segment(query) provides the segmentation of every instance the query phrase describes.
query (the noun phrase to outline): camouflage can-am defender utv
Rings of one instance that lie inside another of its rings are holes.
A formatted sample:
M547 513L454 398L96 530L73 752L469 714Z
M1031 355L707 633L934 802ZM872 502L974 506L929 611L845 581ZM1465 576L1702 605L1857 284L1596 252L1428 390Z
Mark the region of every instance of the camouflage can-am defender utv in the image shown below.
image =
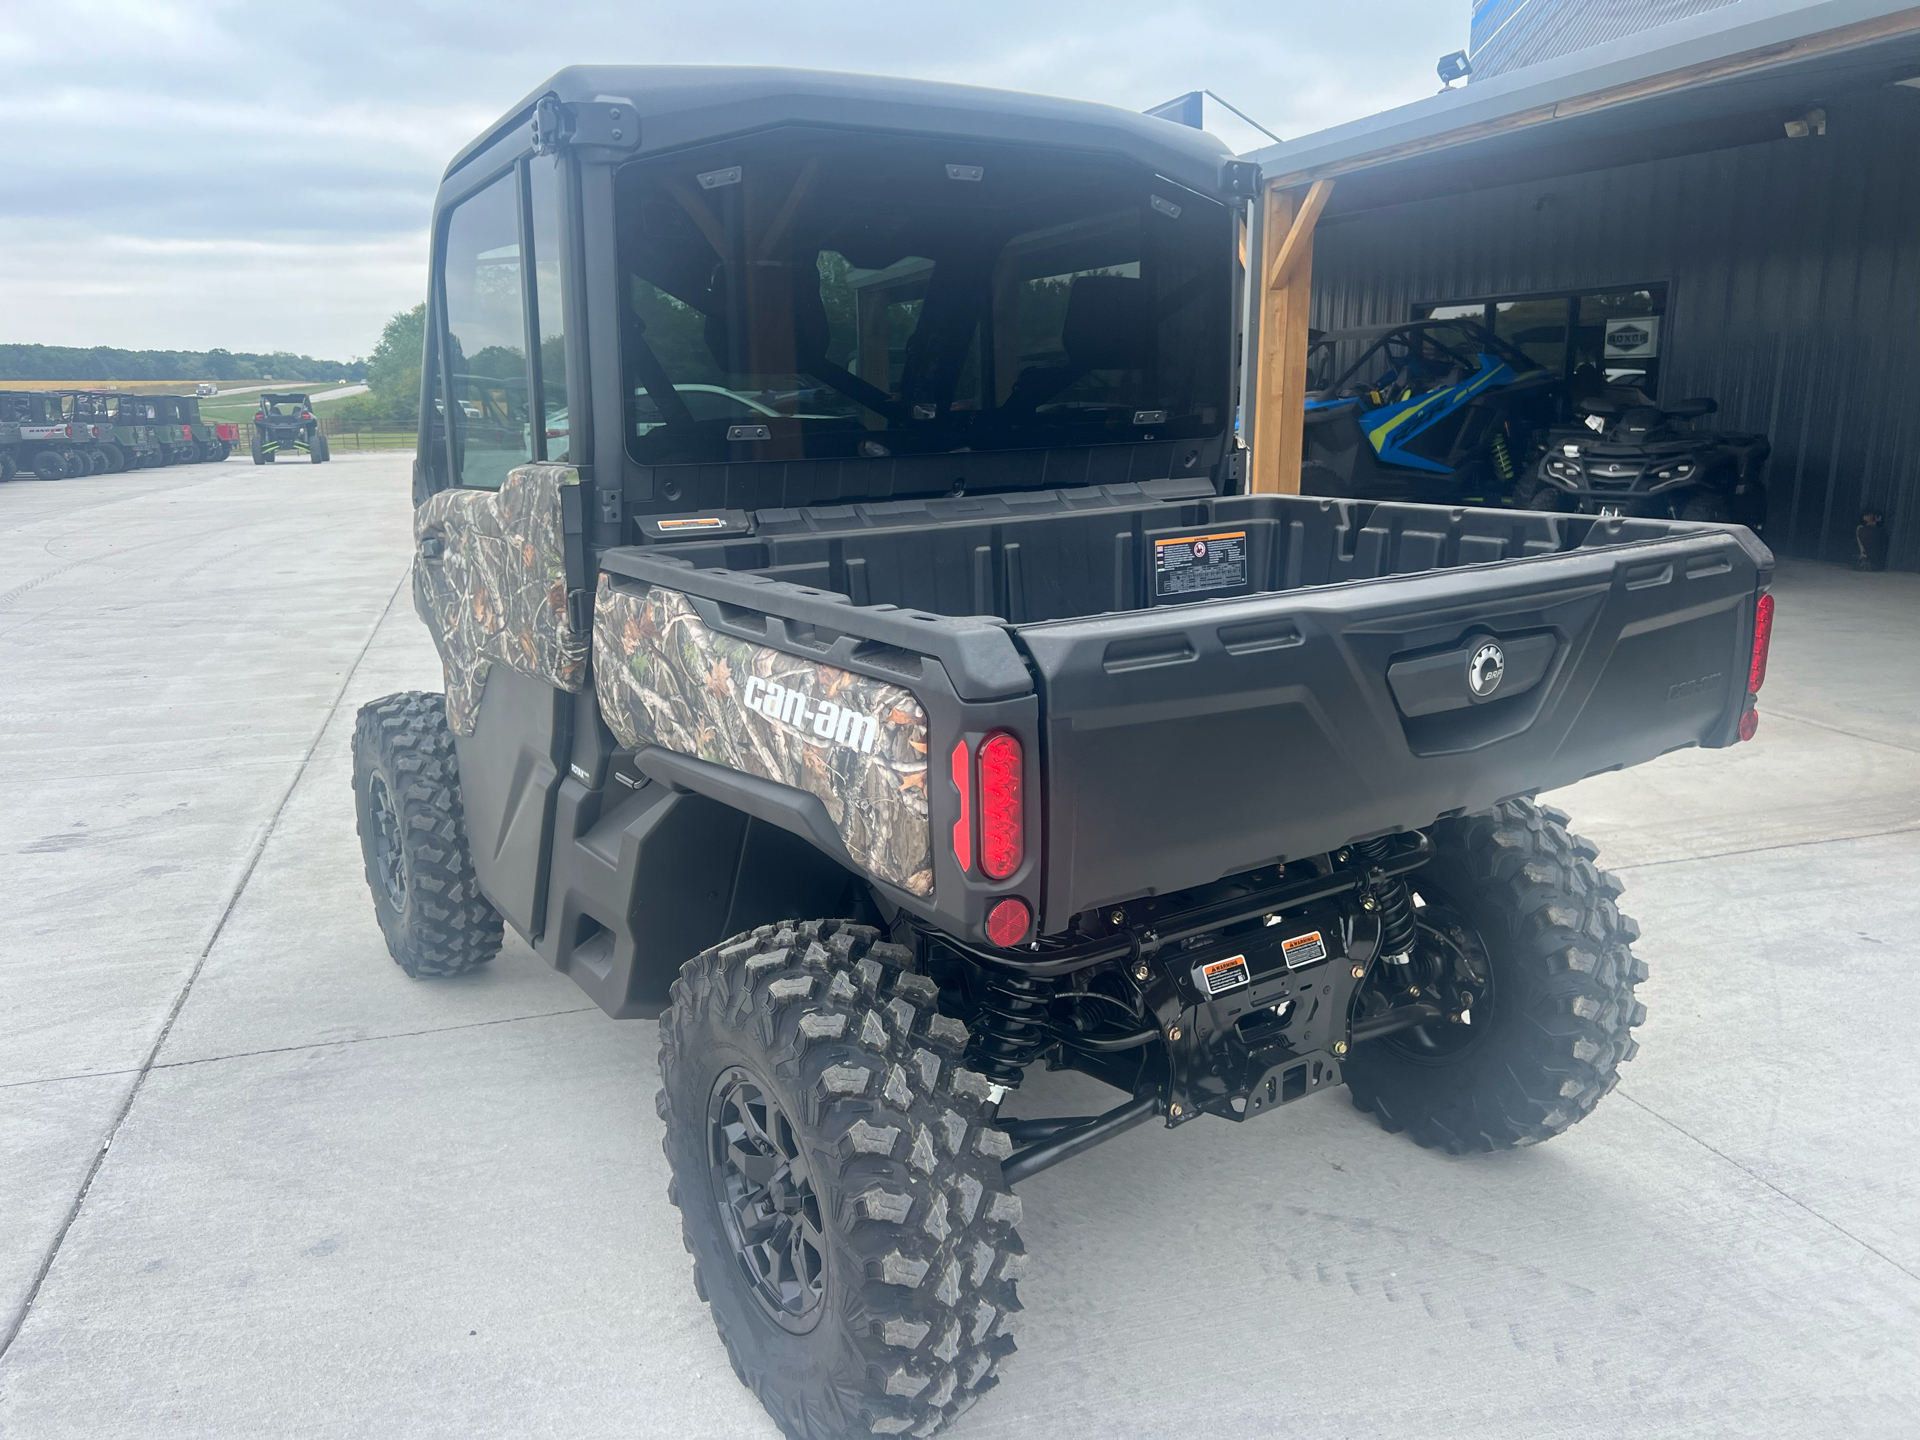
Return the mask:
M274 463L282 453L306 453L312 463L323 463L331 457L326 435L320 433L319 420L312 414L309 396L304 393L263 393L253 421L254 427L252 454L255 465Z
M774 70L597 66L563 71L454 160L435 205L414 498L414 602L441 655L445 692L389 694L358 713L353 796L375 918L407 975L452 976L492 961L508 927L613 1016L659 1018L658 1116L682 1238L731 1365L789 1436L936 1434L994 1384L1022 1303L1022 1182L1144 1123L1250 1122L1339 1088L1387 1128L1456 1153L1544 1142L1592 1112L1633 1053L1642 967L1595 851L1532 794L1689 745L1724 746L1753 733L1771 606L1768 552L1737 527L1244 492L1235 440L1239 234L1260 176L1200 131L1107 107L928 83ZM1022 1082L1041 1065L1072 1069L1119 1092L1100 1115L1044 1116ZM1150 1200L1081 1195L1074 1207L1105 1225ZM1139 1326L1139 1364L1164 1354L1165 1337Z
M19 425L20 439L16 451L19 471L29 471L43 480L79 477L94 472L94 457L90 452L98 448L91 426L84 423L77 426L67 417L61 395L45 391L0 391L0 420Z

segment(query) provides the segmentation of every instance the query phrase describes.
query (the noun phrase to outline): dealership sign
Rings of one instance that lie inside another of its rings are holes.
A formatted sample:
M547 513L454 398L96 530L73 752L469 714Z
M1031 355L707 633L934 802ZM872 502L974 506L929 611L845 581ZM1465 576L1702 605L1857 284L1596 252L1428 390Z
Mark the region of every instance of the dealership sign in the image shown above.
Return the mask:
M1658 317L1610 320L1606 322L1604 355L1607 359L1632 358L1653 358L1657 356L1658 330Z

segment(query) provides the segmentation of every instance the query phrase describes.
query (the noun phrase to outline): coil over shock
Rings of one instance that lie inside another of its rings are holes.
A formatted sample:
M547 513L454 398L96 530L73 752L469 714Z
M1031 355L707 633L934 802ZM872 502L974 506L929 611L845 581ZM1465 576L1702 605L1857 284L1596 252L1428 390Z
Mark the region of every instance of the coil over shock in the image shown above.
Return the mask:
M1493 457L1497 472L1503 481L1510 482L1515 478L1515 469L1504 431L1495 431L1491 442Z
M986 976L986 994L975 1021L967 1054L969 1066L998 1084L1013 1087L1020 1083L1024 1070L1051 1041L1046 1029L1048 1007L1054 988L1052 980L1012 973L992 972Z
M1381 923L1380 955L1384 963L1398 965L1409 964L1416 933L1410 889L1401 875L1370 880L1366 893ZM1391 854L1391 845L1385 838L1354 843L1351 849L1374 870Z

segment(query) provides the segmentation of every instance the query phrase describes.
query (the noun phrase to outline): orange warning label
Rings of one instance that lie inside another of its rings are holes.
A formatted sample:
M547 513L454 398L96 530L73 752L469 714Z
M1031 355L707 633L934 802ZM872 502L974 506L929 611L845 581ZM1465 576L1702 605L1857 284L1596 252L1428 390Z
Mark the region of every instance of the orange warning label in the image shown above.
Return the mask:
M1328 954L1321 932L1315 931L1287 939L1282 942L1282 954L1289 969L1295 969L1326 959Z

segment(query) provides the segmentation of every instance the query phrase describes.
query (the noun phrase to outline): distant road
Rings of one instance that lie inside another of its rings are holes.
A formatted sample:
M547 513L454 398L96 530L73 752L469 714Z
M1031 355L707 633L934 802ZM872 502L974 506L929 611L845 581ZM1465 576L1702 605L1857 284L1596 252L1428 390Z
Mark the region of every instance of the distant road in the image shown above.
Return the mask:
M223 389L217 391L217 396L241 395L296 387L303 382L293 381L289 382L275 382ZM344 397L365 392L368 387L363 384L331 390L320 394L310 394L309 399L316 400Z
M368 392L370 387L362 383L309 394L310 403L350 397Z

